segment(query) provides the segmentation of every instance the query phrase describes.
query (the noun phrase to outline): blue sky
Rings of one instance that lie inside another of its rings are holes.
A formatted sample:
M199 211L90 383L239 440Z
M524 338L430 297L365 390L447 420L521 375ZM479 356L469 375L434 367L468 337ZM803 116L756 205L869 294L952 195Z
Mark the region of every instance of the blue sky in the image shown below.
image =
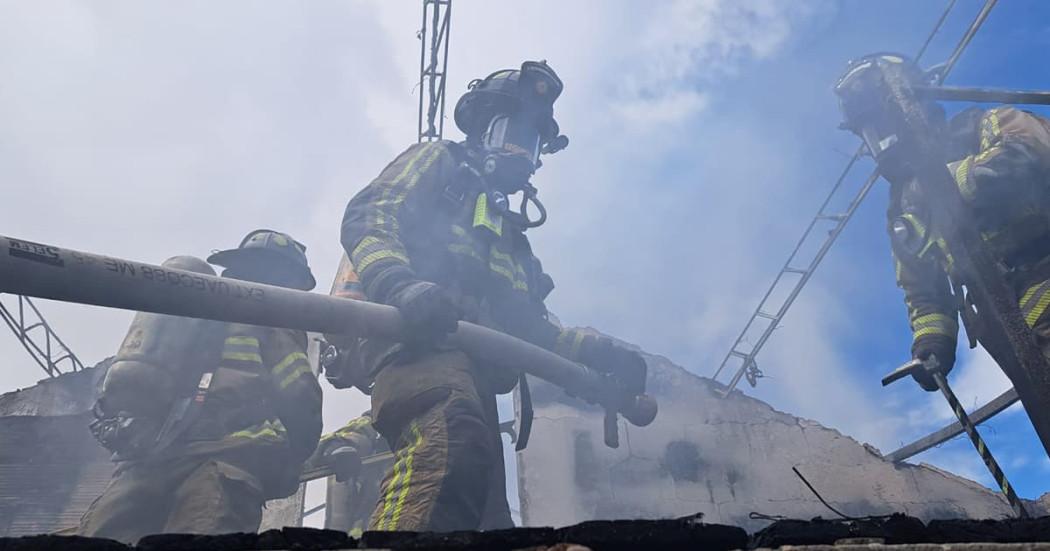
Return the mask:
M905 384L886 391L879 387L878 378L907 357L909 340L900 291L894 286L884 231L885 185L880 182L855 217L814 279L849 319L832 337L845 365L841 369L875 396L886 394L884 415L889 419L900 418L904 408L914 409L920 419L911 429L898 428L897 438L922 434L924 429L948 419L939 394L927 394ZM822 32L799 41L787 64L769 63L771 70L787 74L813 63L825 86L841 71L841 60L863 52L885 50L913 53L944 5L939 2L842 3L833 23ZM1050 89L1047 59L1039 53L1050 39L1046 16L1049 6L1039 2L1001 1L962 58L947 84L1027 89ZM1050 489L1045 480L1050 466L1024 414L1015 408L984 426L983 434L1021 495L1034 498ZM798 212L796 231L785 237L781 254L769 260L768 271L771 277L790 249L790 240L799 235L807 218L846 160L838 152L852 152L853 137L842 135L812 140L805 146L817 176L811 209ZM986 356L964 350L955 374L960 396L968 405L985 401L1007 387ZM962 437L913 459L933 463L994 486L968 440ZM982 3L963 1L958 6L925 58L927 64L944 60ZM831 131L836 116L831 95L826 90L814 97L813 111L800 115ZM762 366L773 378L762 382L761 386L776 385L779 379L791 376L791 362L766 356ZM761 74L754 86L745 86L738 94L760 94L767 75ZM865 166L852 172L851 181L859 181L870 169ZM801 309L815 297L805 292L799 302ZM789 314L782 334L796 329ZM788 132L801 124L791 120L781 128ZM788 339L791 335L781 334L774 339Z
M535 179L552 217L531 239L557 285L548 304L569 325L591 325L674 360L700 375L711 375L855 146L856 138L836 128L840 117L831 88L849 58L880 50L915 52L945 5L941 0L872 2L856 0L539 1L523 3L456 0L448 91L455 99L469 80L528 59L546 58L567 83L555 111L572 145L548 161ZM285 229L305 243L321 288L331 279L339 255L338 224L345 202L415 137L418 3L381 1L113 3L67 2L0 2L0 174L9 198L0 204L4 233L146 261L232 246L252 227ZM909 338L900 291L894 285L884 229L885 186L878 184L758 360L769 376L752 393L782 410L819 421L886 451L951 419L940 398L903 383L884 391L877 380L908 357ZM1036 0L1002 0L961 60L949 84L1050 89L1048 6ZM1044 493L1049 466L1022 413L1012 412L991 423L985 434L1022 496ZM87 363L115 351L131 317L123 312L44 302L45 313ZM965 353L953 378L965 403L997 395L1005 381L983 356ZM917 458L990 483L968 442L957 441ZM961 0L925 59L929 64L944 59L983 3L976 0ZM330 427L366 408L365 399L352 393L327 391L325 413ZM0 391L30 385L39 375L28 362L6 372ZM22 358L18 345L0 336L1 357ZM849 180L855 186L866 174L864 164Z

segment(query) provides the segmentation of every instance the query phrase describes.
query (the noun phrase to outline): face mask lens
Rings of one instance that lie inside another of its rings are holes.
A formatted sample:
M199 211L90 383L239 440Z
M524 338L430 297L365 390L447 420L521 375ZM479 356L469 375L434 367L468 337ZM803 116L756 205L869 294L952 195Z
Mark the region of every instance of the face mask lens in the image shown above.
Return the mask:
M483 139L485 146L490 149L502 149L506 139L506 133L510 118L509 116L500 116L493 119Z
M518 155L527 158L534 166L538 159L540 148L540 139L538 130L534 121L519 114L515 116L507 115L499 116L493 119L483 137L483 144L487 149L500 151L514 155Z

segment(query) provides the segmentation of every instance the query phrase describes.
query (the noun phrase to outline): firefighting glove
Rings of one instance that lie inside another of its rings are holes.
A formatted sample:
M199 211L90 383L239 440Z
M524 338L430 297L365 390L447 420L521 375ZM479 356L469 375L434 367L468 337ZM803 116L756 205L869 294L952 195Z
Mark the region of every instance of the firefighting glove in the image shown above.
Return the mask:
M931 355L935 356L938 363L938 371L946 377L954 366L955 360L956 340L945 335L923 335L915 340L912 346L912 357L924 361L928 360ZM926 391L937 391L938 387L928 371L914 371L912 375L916 382Z
M323 467L329 467L335 475L337 481L341 482L355 477L360 471L362 462L360 452L353 446L341 438L328 438L322 440L311 456L305 461L304 468L309 469Z
M346 445L340 445L327 450L324 456L325 463L330 466L335 474L336 481L342 482L355 477L360 471L362 463L360 454L356 448Z
M456 331L461 313L451 296L438 285L427 281L413 280L405 283L391 293L387 303L398 308L403 318L405 324L406 342L413 345L432 346L448 334Z
M618 382L624 390L631 394L642 394L645 390L647 367L645 360L639 353L619 346L609 338L589 335L583 337L579 351L579 361L591 368L601 372L611 374Z

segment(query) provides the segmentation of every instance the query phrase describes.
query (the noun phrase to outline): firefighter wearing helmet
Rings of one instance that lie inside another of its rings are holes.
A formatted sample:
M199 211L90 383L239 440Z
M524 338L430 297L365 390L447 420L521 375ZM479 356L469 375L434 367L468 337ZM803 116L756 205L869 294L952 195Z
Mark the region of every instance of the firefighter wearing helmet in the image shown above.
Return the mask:
M110 484L82 517L79 534L132 542L153 533L207 533L253 532L259 528L264 501L296 492L301 466L317 446L321 431L321 391L306 356L307 336L301 331L138 313L105 379L91 429L103 445L113 452L117 467ZM207 261L225 267L222 277L305 290L315 286L302 245L284 233L259 229L248 234L238 248L216 252ZM215 275L208 263L192 257L174 257L164 266Z
M1026 324L1031 327L1045 358L1050 356L1050 186L1050 119L1014 107L968 108L947 120L940 105L928 99L920 103L936 136L943 143L947 167L972 215L964 222L975 226L989 255L993 258L1011 290ZM866 56L853 62L835 87L848 122L845 126L861 136L879 164L880 173L891 183L887 227L890 237L898 286L903 289L912 335L912 357L923 361L933 356L945 377L955 364L960 313L973 347L980 342L993 357L1002 357L1007 343L995 342L980 328L999 321L971 307L972 298L960 283L973 276L959 271L931 208L941 199L932 193L900 154L907 143L896 144L895 130L877 110L881 98L868 92L879 75L878 66L895 67L918 86L930 80L911 59L898 54L883 53ZM926 370L912 375L925 391L938 391L936 383Z
M553 116L553 104L563 90L562 82L547 63L528 61L518 69L501 70L472 83L455 108L455 122L467 137L464 142L437 141L412 145L348 202L340 238L366 299L399 308L407 328L403 342L360 342L365 383L353 383L371 392L373 424L395 453L395 463L382 482L380 498L369 524L372 530L460 530L481 528L485 511L498 499L506 512L505 484L495 396L511 391L520 380L519 374L498 371L476 361L444 342L461 319L495 328L598 369L615 372L639 393L644 386L646 366L641 356L606 339L563 330L548 320L544 300L554 287L531 248L525 232L544 223L547 214L530 179L541 164L539 154L556 152L568 145ZM501 521L484 521L487 528L510 524L508 512Z

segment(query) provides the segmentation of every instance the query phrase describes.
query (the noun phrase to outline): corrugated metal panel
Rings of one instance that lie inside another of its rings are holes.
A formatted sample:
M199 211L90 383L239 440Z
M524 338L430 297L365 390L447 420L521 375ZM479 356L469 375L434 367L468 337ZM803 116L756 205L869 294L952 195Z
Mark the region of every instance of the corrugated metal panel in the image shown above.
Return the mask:
M48 417L24 416L0 417L0 537L44 533L76 525L89 504L102 492L112 473L113 466L106 451L95 442L87 428L91 414Z

